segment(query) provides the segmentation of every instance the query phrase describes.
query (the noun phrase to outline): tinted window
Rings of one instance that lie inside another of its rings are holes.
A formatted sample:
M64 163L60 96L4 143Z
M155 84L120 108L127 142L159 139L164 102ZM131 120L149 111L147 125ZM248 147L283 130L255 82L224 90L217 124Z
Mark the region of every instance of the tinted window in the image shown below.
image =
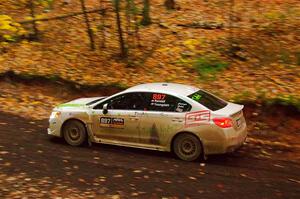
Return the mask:
M204 91L200 90L196 92L189 96L188 97L201 104L211 110L214 111L224 108L227 104L226 102Z
M170 95L159 93L148 93L144 95L146 95L147 103L147 110L151 111L155 111L174 112L186 112L190 110L191 108L191 106L189 104L182 100L176 97Z
M117 110L144 110L145 106L145 101L142 93L125 93L127 94L122 94L115 97L111 99L105 101L95 107L95 109L102 109L104 104L108 103L108 109Z

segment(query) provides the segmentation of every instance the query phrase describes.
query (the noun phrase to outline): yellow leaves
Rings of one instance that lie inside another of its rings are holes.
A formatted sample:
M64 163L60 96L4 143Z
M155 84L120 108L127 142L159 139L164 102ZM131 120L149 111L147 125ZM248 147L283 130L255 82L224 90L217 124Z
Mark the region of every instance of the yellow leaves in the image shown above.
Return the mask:
M3 21L11 21L12 19L10 16L6 15L0 15L0 22Z
M4 39L9 41L12 40L12 36L10 35L5 34L4 36L3 34L3 37Z
M40 2L41 6L45 7L49 6L48 2L46 1L42 1Z
M94 26L90 28L92 29L91 30L95 33L98 31L98 28Z
M183 44L192 51L195 51L196 50L196 46L200 44L200 42L198 40L194 39L189 39L185 41L184 40Z
M25 20L32 20L33 18L29 16L25 17Z
M285 17L285 16L282 12L276 11L272 10L274 11L270 11L264 14L265 17L270 20L277 20L284 19Z
M12 18L10 16L6 15L0 15L0 39L1 37L6 41L15 41L16 37L18 36L25 35L26 33L26 32L21 26L21 24L14 22Z
M0 46L7 46L9 44L6 42L2 42L1 41ZM1 61L1 57L0 59Z
M33 105L38 105L42 103L39 101L34 101L30 103Z
M190 45L193 46L200 44L199 43L199 41L195 39L189 39L183 42L185 44L183 45L190 46Z
M17 30L17 29L14 25L13 23L12 25L12 21L8 21L4 20L5 21L0 21L0 30L6 30L14 32L18 31Z
M156 51L161 52L166 52L170 50L170 48L168 47L163 47L165 48L160 48Z

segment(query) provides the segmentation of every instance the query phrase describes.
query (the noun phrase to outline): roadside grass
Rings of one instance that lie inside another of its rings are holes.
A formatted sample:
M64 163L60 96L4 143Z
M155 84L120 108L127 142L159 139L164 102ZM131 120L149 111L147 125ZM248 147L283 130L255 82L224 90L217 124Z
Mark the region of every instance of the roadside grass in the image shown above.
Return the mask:
M3 80L10 82L31 83L37 83L50 84L62 86L62 85L72 90L78 91L82 90L91 91L104 89L123 90L128 88L128 86L124 84L118 83L112 83L102 84L104 83L96 84L82 84L71 80L65 79L56 74L45 76L47 75L39 75L24 73L16 73L13 71L8 71L4 73L0 73L0 81Z
M201 78L208 79L214 79L216 74L217 73L223 70L228 68L230 64L225 61L219 59L219 58L212 56L204 56L195 60L193 66L200 76Z
M258 95L255 95L251 93L248 91L243 91L245 92L241 92L241 94L235 95L232 99L228 100L235 103L239 103L246 104L250 102L254 102L260 104L264 104L268 106L277 105L287 106L291 106L293 107L300 112L300 99L295 97L291 95L286 95L280 94L274 97L268 97L266 93L264 92L258 92Z
M42 85L63 86L72 91L81 92L90 92L101 91L105 92L111 90L117 92L128 88L128 85L118 84L105 84L89 85L79 84L73 81L63 79L57 75L48 76L44 76L24 74L17 74L12 71L5 72L7 73L0 74L0 80L4 81L20 83L30 83L36 85L42 84ZM270 97L266 92L262 91L258 91L255 93L245 90L227 100L232 102L245 104L252 103L264 104L269 106L274 105L293 106L296 110L300 111L300 99L292 95L288 94L280 94L276 96ZM223 70L228 67L228 63L213 59L214 62L208 62L206 59L196 63L202 63L198 67L202 69L201 71L201 75L210 75L215 74L221 70ZM225 99L227 97L223 96Z

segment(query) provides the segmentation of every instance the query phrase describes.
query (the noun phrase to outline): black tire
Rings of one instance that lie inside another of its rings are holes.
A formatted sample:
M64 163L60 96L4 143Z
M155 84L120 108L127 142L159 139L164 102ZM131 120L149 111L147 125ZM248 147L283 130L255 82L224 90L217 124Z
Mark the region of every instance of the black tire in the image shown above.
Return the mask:
M79 146L83 145L87 138L87 134L85 126L80 122L76 120L69 120L63 127L63 136L65 140L69 145L74 146Z
M202 154L203 150L202 149L202 145L198 138L197 137L193 135L188 133L183 133L185 134L181 134L176 137L173 143L173 151L177 157L185 161L195 161L195 160L199 159Z

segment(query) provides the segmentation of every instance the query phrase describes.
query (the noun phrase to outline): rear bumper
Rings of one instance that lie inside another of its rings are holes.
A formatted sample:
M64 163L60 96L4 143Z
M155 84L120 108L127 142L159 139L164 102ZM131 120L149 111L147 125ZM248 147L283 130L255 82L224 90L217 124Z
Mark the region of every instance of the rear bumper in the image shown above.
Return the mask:
M229 153L234 151L241 147L245 141L247 136L247 129L246 125L242 128L238 130L232 128L228 129L225 129L218 133L219 137L219 139L215 139L215 140L210 142L206 142L205 148L205 152L207 155L212 154L220 154Z
M223 153L229 153L234 151L241 147L245 141L247 136L247 129L245 129L239 136L230 138L231 139L227 139L224 144L224 149Z

